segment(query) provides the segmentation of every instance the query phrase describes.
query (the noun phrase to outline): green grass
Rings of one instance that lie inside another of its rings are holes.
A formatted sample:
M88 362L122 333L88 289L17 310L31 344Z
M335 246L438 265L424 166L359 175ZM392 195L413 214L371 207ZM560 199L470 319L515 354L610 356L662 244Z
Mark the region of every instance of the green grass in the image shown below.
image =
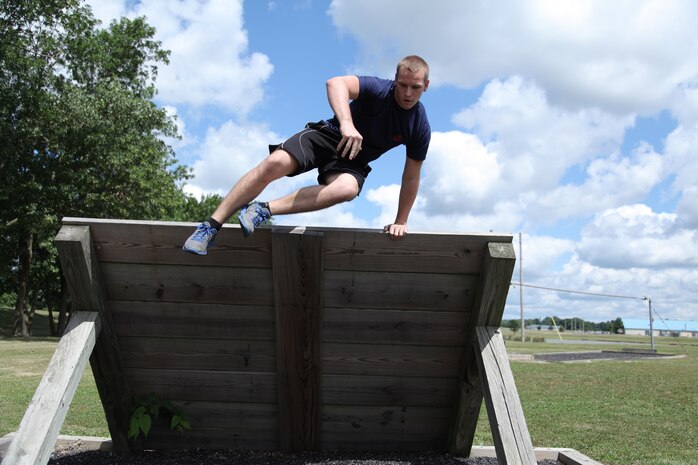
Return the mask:
M511 363L534 446L541 447L566 447L575 449L606 465L686 465L698 463L698 449L695 445L698 433L698 341L686 339L664 338L656 338L656 347L660 353L683 354L687 351L689 356L680 359L625 362L563 363ZM1 337L0 342L0 436L16 430L57 344L57 339L47 338L24 340ZM91 370L86 370L62 428L61 434L100 436L109 436ZM508 352L531 353L618 349L623 345L598 345L527 343L507 341ZM475 445L492 445L492 438L484 406L481 413L475 440ZM649 339L636 336L606 336L593 336L600 340L649 343ZM562 338L577 339L581 337L567 333Z
M0 437L10 432L17 431L22 418L47 367L58 343L58 339L49 337L47 312L36 312L33 323L33 338L10 338L14 318L12 309L0 309L0 366ZM94 379L88 366L84 373L61 430L61 434L109 437L109 433Z

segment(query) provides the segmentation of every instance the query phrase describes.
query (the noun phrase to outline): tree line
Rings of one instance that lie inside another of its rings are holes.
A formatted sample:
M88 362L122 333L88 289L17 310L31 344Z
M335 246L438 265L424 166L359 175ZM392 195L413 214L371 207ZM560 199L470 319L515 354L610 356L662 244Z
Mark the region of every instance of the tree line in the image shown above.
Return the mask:
M548 316L544 318L524 319L526 328L534 328L538 330L547 330L557 328L561 331L569 330L578 331L599 332L617 334L624 333L625 330L623 320L619 317L613 320L598 322L587 321L580 318L560 318L556 316ZM517 331L521 328L521 319L502 320L502 326Z
M164 141L179 137L174 118L154 103L158 66L167 65L169 53L155 37L155 29L142 17L133 19L121 18L103 28L83 0L2 0L0 8L0 302L14 306L16 316L12 333L18 336L31 335L31 320L36 307L49 309L52 334L61 335L70 311L70 300L61 272L53 240L60 227L61 218L66 216L155 220L199 221L210 213L220 201L220 196L191 197L183 191L183 183L191 177L191 169L179 163L172 148Z

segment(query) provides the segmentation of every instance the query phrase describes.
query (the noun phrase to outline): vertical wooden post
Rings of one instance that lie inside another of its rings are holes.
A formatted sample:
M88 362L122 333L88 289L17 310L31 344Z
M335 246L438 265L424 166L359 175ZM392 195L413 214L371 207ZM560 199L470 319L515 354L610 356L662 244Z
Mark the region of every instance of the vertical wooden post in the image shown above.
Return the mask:
M104 290L97 259L91 239L89 226L64 225L55 240L64 275L75 307L78 311L94 311L99 312L102 330L96 342L90 361L96 383L104 409L114 449L117 453L129 450L131 446L127 437L130 419L130 412L132 400L131 393L124 371L111 314L106 304L106 294Z
M296 452L319 449L321 428L321 399L320 382L321 378L322 308L323 233L284 233L280 231L272 231L272 257L275 299L279 426L281 450Z
M72 317L64 335L61 339L31 402L26 411L17 433L12 442L2 463L8 465L30 465L47 463L76 390L100 330L99 315L95 312L80 312Z

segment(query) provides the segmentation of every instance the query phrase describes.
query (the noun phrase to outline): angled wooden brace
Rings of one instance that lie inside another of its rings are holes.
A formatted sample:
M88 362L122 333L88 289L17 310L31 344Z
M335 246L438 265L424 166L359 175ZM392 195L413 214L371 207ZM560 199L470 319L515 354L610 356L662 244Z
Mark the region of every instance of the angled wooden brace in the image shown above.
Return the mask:
M515 253L511 243L489 243L484 257L480 283L477 293L473 313L477 319L471 322L466 342L464 359L459 391L460 398L451 435L450 452L456 455L469 456L482 403L484 396L487 406L489 419L499 463L503 465L535 465L536 461L531 440L527 429L501 337L497 338L487 327L499 328L515 263Z
M61 339L45 373L26 411L19 428L2 462L3 465L23 465L44 464L48 462L69 407L79 383L88 360L100 331L100 316L95 312L79 312L71 317L64 336Z
M50 364L21 423L18 433L9 448L3 464L39 464L47 462L84 369L86 362L89 358L110 431L114 450L123 452L139 445L128 441L127 436L132 398L121 360L110 313L107 306L97 258L92 242L88 226L64 225L55 239L62 267L72 299L75 313L71 317L66 333L60 341Z

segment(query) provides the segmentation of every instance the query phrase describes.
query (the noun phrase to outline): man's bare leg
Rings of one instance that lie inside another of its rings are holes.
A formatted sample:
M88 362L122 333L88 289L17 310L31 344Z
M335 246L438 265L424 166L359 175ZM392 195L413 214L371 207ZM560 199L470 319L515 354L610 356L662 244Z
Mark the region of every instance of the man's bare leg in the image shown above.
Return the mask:
M256 227L272 215L279 215L312 211L326 208L339 203L351 200L357 196L359 191L358 183L355 177L347 173L336 173L326 177L326 185L304 187L293 193L267 203L254 203L243 209L240 218L240 225L245 236L249 236L254 233Z
M288 214L314 211L330 207L336 204L352 200L358 195L359 191L358 183L354 176L348 173L337 173L326 176L327 185L320 185L304 187L293 193L278 199L269 202L269 207L272 213L276 215Z
M258 165L239 179L219 205L212 215L212 218L222 224L226 222L232 215L236 211L256 198L264 189L269 184L273 181L293 173L298 167L298 163L294 157L284 150L276 150Z
M262 192L267 185L273 181L294 172L298 167L298 162L287 151L277 150L238 180L221 202L210 219L200 224L195 231L185 242L183 246L184 251L201 255L206 255L209 248L218 232L218 228L229 219L234 212L251 201ZM221 225L215 225L215 221Z

